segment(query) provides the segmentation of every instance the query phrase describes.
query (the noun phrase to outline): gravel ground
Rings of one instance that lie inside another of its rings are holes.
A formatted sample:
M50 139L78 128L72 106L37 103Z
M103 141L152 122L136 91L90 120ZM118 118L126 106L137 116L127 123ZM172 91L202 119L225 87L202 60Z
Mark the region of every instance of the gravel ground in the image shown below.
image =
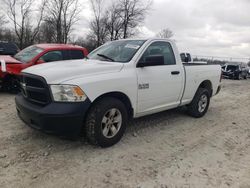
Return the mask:
M212 99L210 108L206 116L200 119L195 119L186 115L184 109L173 110L134 120L130 124L121 142L111 148L103 149L88 145L83 138L76 141L71 141L38 132L29 128L17 118L14 102L14 95L0 93L0 187L26 188L31 187L76 187L115 187L119 188L128 187L158 188L175 187L231 187L250 188L250 121L249 117L250 109L250 80L235 81L231 80L223 80L223 89L220 94Z

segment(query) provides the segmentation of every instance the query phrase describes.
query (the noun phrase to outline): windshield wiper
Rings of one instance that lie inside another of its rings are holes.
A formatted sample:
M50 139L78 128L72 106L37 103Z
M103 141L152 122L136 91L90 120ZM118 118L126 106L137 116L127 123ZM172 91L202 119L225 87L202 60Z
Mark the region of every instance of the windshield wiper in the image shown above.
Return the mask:
M103 54L96 54L99 56L109 60L113 62L114 62L114 59L111 58Z

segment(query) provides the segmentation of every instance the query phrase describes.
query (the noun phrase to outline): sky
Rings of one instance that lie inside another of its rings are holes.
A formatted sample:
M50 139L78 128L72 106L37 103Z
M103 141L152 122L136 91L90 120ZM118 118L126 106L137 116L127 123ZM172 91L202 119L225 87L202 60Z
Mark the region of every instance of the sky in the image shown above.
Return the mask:
M175 33L173 38L176 42L181 52L190 52L195 55L229 57L250 58L250 0L168 0L153 0L152 6L144 22L140 26L140 32L138 37L154 37L162 28L169 28ZM86 33L88 30L88 23L92 15L90 7L86 0L83 10L81 14L81 18L76 29L75 33Z

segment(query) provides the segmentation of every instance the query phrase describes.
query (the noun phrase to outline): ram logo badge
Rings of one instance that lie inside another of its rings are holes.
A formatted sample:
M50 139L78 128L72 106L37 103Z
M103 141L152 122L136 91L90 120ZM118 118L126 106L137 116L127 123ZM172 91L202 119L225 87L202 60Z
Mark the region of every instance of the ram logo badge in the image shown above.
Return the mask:
M137 88L142 89L149 89L149 83L145 83L147 84L139 84L139 87Z

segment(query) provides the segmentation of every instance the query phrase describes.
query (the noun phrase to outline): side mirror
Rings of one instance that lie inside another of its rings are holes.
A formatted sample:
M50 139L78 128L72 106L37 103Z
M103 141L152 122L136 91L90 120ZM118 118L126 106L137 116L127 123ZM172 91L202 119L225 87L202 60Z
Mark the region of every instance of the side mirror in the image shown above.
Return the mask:
M187 52L187 57L186 62L191 62L192 60L191 55L188 53Z
M180 55L181 59L182 62L186 62L186 57L185 53L181 53Z
M140 61L137 65L137 67L142 67L153 66L157 66L164 65L164 56L159 55L155 55L153 56L147 56L144 62L142 61Z
M45 61L41 59L40 59L36 61L36 64L40 64L45 63Z
M191 54L189 53L181 53L180 55L182 62L186 63L191 62L192 62Z

